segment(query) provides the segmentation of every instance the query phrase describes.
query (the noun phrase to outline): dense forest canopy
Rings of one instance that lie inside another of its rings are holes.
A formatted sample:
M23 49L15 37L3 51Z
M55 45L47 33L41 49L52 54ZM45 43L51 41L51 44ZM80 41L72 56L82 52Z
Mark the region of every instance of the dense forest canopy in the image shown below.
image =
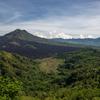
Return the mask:
M42 59L31 59L14 54L16 55L3 51L0 52L0 82L0 97L1 97L5 100L9 97L9 99L10 100L10 98L14 98L24 100L24 98L29 98L33 100L99 100L100 98L100 52L99 50L91 49L82 49L77 51L61 54L54 57ZM5 88L4 85L3 85L5 82ZM4 89L9 89L7 90Z

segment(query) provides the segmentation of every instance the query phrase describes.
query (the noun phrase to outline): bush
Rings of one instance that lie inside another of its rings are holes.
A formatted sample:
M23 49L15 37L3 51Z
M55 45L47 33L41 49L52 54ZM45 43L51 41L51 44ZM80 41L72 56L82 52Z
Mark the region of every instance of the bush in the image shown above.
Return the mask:
M21 90L21 82L15 80L7 77L0 76L0 100L7 100L5 99L10 100L11 99L12 100L18 95Z

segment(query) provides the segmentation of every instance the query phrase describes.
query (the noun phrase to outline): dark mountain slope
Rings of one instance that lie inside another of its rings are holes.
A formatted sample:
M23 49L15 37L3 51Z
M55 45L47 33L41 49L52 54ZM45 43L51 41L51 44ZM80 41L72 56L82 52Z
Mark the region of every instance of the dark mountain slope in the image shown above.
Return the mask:
M19 54L25 56L34 58L39 57L45 57L57 54L64 52L71 51L79 49L79 47L71 46L55 45L54 46L53 42L51 42L46 39L41 38L34 36L26 31L24 30L20 30L18 29L14 31L1 37L0 40L0 50L10 51L8 52L10 52Z

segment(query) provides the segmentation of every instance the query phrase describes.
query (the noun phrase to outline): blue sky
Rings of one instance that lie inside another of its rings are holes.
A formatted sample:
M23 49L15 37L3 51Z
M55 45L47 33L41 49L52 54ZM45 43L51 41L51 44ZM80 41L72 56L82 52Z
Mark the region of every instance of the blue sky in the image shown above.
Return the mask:
M99 37L100 35L100 0L0 0L0 34L2 35L11 31L18 28L23 29L25 29L33 34L40 36L49 38L50 37L82 37L80 38L89 37Z

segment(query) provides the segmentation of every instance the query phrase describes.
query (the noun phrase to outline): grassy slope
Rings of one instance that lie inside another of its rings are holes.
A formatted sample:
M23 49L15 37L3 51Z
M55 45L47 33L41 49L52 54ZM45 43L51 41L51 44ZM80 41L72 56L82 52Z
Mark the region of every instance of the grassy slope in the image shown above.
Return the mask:
M46 73L49 73L56 72L59 65L61 65L65 62L64 61L63 59L59 59L51 57L47 58L43 58L45 59L36 60L39 62L39 66L40 70Z

